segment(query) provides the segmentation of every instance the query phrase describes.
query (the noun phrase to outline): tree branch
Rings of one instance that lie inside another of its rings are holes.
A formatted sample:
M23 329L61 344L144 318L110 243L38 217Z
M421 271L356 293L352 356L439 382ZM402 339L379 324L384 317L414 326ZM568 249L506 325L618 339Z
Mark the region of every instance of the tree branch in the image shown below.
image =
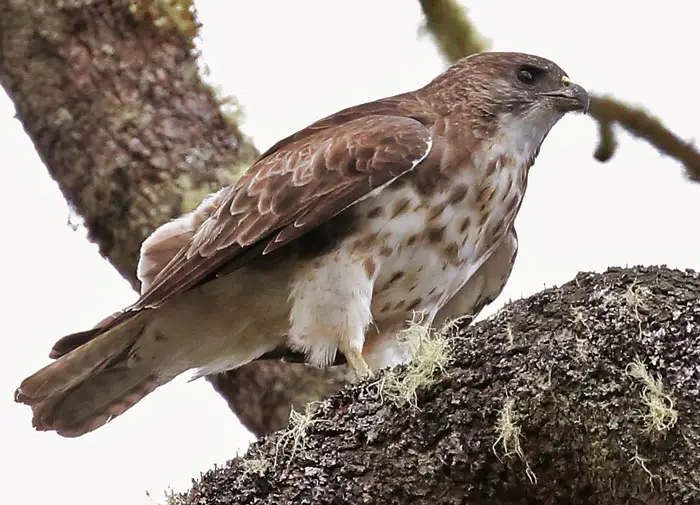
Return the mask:
M488 43L472 24L463 8L458 3L451 1L419 0L425 16L426 29L434 38L444 58L449 62L453 62L465 56L486 50Z
M700 499L700 368L700 341L694 328L700 327L700 280L698 273L654 268L612 269L604 274L582 274L567 284L509 304L495 316L465 329L464 324L449 335L452 346L452 364L427 387L418 391L417 408L394 400L378 382L354 385L323 403L315 415L293 418L291 428L254 443L246 455L203 475L188 493L173 500L188 505L207 503L247 504L310 503L317 505L369 503L405 504L546 505L694 504ZM385 373L410 373L407 367Z
M131 9L118 0L28 1L0 0L0 82L15 104L17 115L51 174L76 212L84 218L90 237L120 273L138 290L135 268L141 243L158 225L195 207L205 195L234 180L238 172L249 164L256 153L233 122L221 113L219 100L198 75L197 57L192 40L197 25L186 0L179 2L184 9L172 10L178 2L168 4L168 11L160 12L156 7L164 2L133 2Z
M613 157L617 145L613 127L616 123L635 136L644 139L661 152L681 162L685 167L687 176L692 180L700 181L700 152L691 142L685 141L669 130L657 119L644 110L606 96L592 94L589 115L599 122L600 140L593 157L604 163ZM426 19L426 26L445 58L451 62L474 53L486 50L486 46L468 18L464 9L454 0L419 0Z
M690 179L700 182L700 153L694 145L681 139L663 125L661 121L642 109L624 103L607 96L594 96L592 99L589 114L599 122L602 131L600 143L595 153L595 158L602 162L607 161L613 156L616 144L612 132L612 126L617 123L632 134L647 141L661 152L678 160L685 166L687 175Z

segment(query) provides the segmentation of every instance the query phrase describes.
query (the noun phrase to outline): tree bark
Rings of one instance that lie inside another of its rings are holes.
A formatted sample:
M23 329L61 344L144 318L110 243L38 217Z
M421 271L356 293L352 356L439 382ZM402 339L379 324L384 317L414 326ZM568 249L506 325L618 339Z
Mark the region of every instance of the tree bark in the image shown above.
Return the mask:
M100 251L136 289L140 288L134 270L142 241L160 224L195 207L205 195L234 180L238 172L251 162L256 153L234 124L221 113L219 100L200 78L192 38L196 29L196 20L184 10L177 21L147 6L147 2L108 0L59 1L53 0L0 0L0 82L15 104L17 114L39 154L66 198L84 220L90 239L98 244Z
M581 274L569 283L510 304L490 319L449 333L453 362L432 384L418 393L417 408L387 400L370 382L348 387L321 405L315 416L253 445L246 456L201 476L189 493L175 497L177 503L278 504L456 504L621 505L696 504L700 498L700 304L700 275L694 272L642 267L633 269L612 269L604 274Z

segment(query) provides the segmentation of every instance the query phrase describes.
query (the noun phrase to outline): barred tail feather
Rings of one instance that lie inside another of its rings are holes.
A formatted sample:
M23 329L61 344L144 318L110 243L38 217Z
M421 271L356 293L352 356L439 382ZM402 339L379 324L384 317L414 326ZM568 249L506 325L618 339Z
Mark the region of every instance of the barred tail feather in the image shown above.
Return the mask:
M137 363L129 360L130 352L144 328L142 318L134 317L96 337L25 379L15 393L15 400L31 406L33 413L33 423L36 429L42 431L53 430L66 437L78 436L98 428L127 410L159 386L169 381L174 375L165 378L159 377L153 363Z

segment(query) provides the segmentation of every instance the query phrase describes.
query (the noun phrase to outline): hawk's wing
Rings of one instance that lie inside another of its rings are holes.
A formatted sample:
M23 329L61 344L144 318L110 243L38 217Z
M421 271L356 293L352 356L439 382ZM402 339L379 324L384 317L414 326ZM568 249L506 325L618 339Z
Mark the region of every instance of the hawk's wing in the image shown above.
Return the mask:
M229 269L232 263L239 266L259 254L266 254L291 242L415 167L426 157L432 147L432 138L427 128L414 118L383 114L370 114L333 125L331 120L322 121L279 143L266 153L235 183L215 194L214 205L204 202L208 214L190 235L185 234L186 244L169 259L174 248L166 242L173 234L163 233L161 241L153 240L141 254L156 263L148 268L139 268L141 275L152 281L136 303L124 311L106 319L94 329L64 337L55 344L51 357L59 357L146 308L155 307L172 297L210 280L225 266Z
M289 243L368 195L371 191L382 187L413 168L427 156L432 143L429 131L419 122L411 118L376 115L360 118L292 143L260 160L234 184L222 192L220 205L196 231L187 247L181 249L154 279L152 284L131 310L154 306L205 281L222 267L254 247L264 246L262 254L268 253Z

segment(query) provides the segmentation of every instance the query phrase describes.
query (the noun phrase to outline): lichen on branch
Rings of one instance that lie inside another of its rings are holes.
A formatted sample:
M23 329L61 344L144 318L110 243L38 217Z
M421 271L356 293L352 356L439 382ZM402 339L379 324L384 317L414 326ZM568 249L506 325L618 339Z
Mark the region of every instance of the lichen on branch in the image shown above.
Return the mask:
M76 213L83 218L90 240L98 244L100 251L135 288L139 287L135 274L140 244L158 225L193 208L204 196L235 180L258 154L235 124L235 117L222 113L221 100L201 77L197 52L193 41L198 25L191 0L35 0L31 2L0 1L0 83L14 102L18 117L42 160Z

